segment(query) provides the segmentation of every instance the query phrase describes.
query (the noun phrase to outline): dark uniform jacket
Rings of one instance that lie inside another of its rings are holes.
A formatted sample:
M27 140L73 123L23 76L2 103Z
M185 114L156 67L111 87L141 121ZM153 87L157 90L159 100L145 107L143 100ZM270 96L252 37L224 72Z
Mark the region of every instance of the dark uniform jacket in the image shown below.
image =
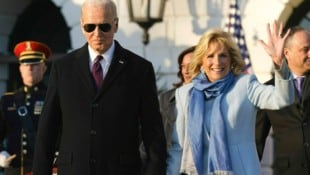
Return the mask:
M274 148L274 159L273 168L275 175L310 175L310 78L308 74L304 80L301 100L298 99L297 91L295 103L278 111L266 110L259 111L257 118L256 129L256 141L258 153L261 159L263 152L266 139L271 126L273 130ZM267 83L273 83L271 81Z
M11 154L15 154L18 156L10 163L11 167L6 169L6 174L10 174L10 168L17 168L24 167L23 169L25 173L31 171L32 164L34 151L35 137L40 114L42 110L44 102L46 91L46 87L43 83L39 83L39 84L30 88L26 87L21 88L16 91L12 93L7 93L1 98L0 107L0 144L5 140L4 144L1 146L0 151L5 150Z
M171 141L172 132L177 116L176 112L175 93L175 88L169 90L164 92L160 95L160 99L159 102L162 116L166 139L167 144L167 148L170 148L172 144Z
M70 53L64 57L53 62L45 104L39 124L34 162L34 175L46 175L51 174L51 170L57 134L61 128L61 134L58 158L56 162L58 169L58 175L141 175L141 162L139 150L139 131L141 126L142 138L148 157L143 175L164 175L166 171L166 144L158 100L154 71L151 63L126 49L123 48L115 41L115 49L110 67L104 78L102 86L97 93L90 71L88 45L86 44L81 48Z

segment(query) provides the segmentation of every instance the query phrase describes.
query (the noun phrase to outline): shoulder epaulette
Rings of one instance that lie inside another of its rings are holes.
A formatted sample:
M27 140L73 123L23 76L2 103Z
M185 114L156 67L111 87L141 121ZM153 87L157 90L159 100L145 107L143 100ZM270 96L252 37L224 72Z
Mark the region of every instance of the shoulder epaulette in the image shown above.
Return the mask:
M5 91L4 96L13 95L16 93L12 92L6 92Z

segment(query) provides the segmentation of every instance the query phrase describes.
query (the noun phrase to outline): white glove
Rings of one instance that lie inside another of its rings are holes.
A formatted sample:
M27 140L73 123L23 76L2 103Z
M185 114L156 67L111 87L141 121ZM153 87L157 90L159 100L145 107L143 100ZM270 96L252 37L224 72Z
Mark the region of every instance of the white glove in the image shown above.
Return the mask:
M0 154L0 167L6 168L9 167L9 166L11 162L16 156L14 153L14 155L10 155L7 151L1 151Z

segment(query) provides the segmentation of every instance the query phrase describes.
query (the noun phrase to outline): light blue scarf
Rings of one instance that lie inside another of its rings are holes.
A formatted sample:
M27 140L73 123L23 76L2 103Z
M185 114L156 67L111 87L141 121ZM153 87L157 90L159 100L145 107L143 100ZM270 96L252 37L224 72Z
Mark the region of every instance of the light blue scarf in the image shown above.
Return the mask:
M188 127L189 137L193 155L194 162L199 175L202 175L203 169L203 140L203 128L205 110L205 101L211 98L215 98L213 106L212 115L210 119L210 132L208 166L208 174L215 174L220 172L223 174L228 173L226 174L232 173L232 168L230 158L224 119L220 108L222 96L229 90L231 85L233 84L234 78L233 74L230 72L227 76L220 80L211 83L207 79L204 73L201 73L193 79L193 88L190 93L189 109L188 120Z

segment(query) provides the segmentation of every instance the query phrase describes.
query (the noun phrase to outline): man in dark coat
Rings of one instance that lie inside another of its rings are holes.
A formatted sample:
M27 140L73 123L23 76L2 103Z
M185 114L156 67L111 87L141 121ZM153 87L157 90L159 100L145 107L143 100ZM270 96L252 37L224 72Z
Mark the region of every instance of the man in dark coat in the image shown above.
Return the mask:
M84 46L53 62L45 104L41 117L38 129L34 162L34 175L46 175L51 174L53 159L53 154L59 131L60 131L59 154L56 162L58 169L58 175L164 175L166 170L166 142L158 102L155 75L152 64L145 59L124 48L113 38L118 26L118 20L115 4L110 0L86 0L82 6L81 28L87 42ZM141 172L141 162L139 150L140 132L146 149L147 159L145 171ZM95 66L97 70L91 71ZM94 71L96 75L91 75Z
M274 156L273 169L275 175L310 175L310 33L306 29L299 27L294 27L291 31L285 43L284 54L288 63L288 65L292 73L292 78L297 79L300 77L303 79L301 95L300 93L299 95L296 84L296 99L294 104L277 111L267 110L258 111L256 126L256 138L257 150L260 158L262 158L265 142L271 126L273 130L274 148ZM273 79L267 83L268 84L273 84Z
M34 41L25 41L15 45L14 52L20 63L19 68L24 86L13 92L5 93L2 97L0 103L0 144L5 140L5 144L0 145L0 166L5 168L5 175L23 175L31 172L33 157L36 132L39 119L43 106L46 93L46 86L43 82L44 73L46 72L46 60L49 56L51 52L48 46L42 43Z

